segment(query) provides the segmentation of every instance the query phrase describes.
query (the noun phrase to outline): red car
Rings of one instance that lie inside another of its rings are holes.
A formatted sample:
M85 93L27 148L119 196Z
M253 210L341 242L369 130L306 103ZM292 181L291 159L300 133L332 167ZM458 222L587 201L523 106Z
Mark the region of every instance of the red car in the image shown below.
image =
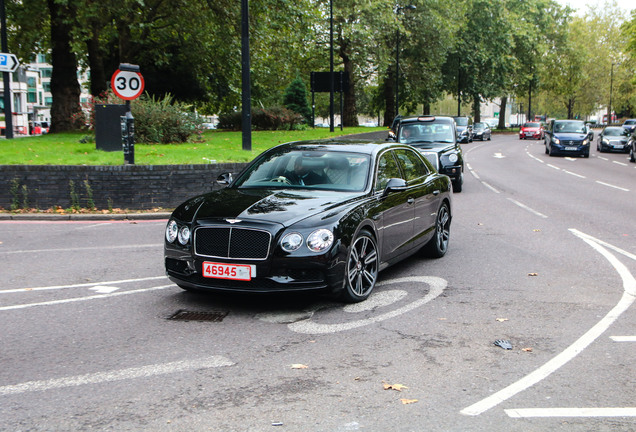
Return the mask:
M531 138L541 140L544 138L544 130L542 124L539 122L526 122L521 128L519 134L519 139L526 139Z

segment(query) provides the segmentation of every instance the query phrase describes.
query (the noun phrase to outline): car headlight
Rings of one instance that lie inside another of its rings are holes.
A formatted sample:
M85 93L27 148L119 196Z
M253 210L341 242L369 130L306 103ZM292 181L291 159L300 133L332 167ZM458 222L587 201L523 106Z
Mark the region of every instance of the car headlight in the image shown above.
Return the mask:
M556 144L560 144L560 140L558 138L554 137L553 136L552 141Z
M582 144L583 146L584 144L584 146L589 144L589 140L587 139L585 139Z
M179 231L177 223L173 220L171 220L168 224L166 228L166 232L165 235L166 239L169 243L173 243L176 239L178 235L178 231Z
M608 145L609 145L609 140L607 139L603 139L602 142L603 144Z
M458 155L454 153L452 154L450 154L448 158L451 163L454 163L458 161Z
M307 246L311 251L316 252L322 252L330 248L333 243L334 237L333 233L327 229L320 229L311 233L307 239Z
M178 240L181 245L187 245L190 239L190 229L186 226L184 226L179 230L178 235Z
M292 252L298 250L301 246L303 242L303 238L301 234L297 233L289 233L284 236L281 241L281 247L284 251L288 252Z

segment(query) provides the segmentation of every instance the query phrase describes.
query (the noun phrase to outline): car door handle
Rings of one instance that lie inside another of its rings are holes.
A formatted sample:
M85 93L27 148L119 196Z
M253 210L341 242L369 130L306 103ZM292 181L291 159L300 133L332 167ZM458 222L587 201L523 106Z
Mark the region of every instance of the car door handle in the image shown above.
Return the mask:
M413 199L415 198L409 197L407 201L408 204L413 204L415 200Z
M442 192L439 190L435 190L434 192L433 190L433 195L437 196L438 195Z

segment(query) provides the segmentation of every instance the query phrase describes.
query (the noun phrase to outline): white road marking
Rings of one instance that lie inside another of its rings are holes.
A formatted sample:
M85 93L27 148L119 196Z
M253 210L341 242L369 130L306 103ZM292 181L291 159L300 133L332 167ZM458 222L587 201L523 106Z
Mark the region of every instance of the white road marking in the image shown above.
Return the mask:
M151 277L119 280L113 281L97 282L77 284L67 285L62 285L42 287L24 288L4 290L0 290L0 294L16 293L21 292L41 291L50 290L73 288L86 287L92 287L97 285L106 284L120 284L153 280L164 279L168 278L165 276L159 276L157 277Z
M494 158L499 158L501 159L506 157L501 153L495 153L494 156Z
M43 252L48 253L71 252L81 251L98 250L132 249L149 248L159 248L164 247L162 243L158 244L129 245L105 246L83 247L62 248L46 249L23 250L7 251L0 251L0 254L10 255L26 253L41 253Z
M612 161L613 163L623 166L628 166L628 164L626 163L621 162L617 161Z
M636 336L612 336L609 338L616 342L636 342Z
M586 177L582 175L578 174L565 170L564 171L564 172L570 175L575 176L579 178L585 179Z
M481 183L486 187L495 193L499 194L500 192L492 186L487 183L483 181Z
M504 410L509 417L516 418L549 417L632 417L636 416L636 408L527 408L525 409L508 409Z
M598 158L605 161L609 161L609 159L601 156L597 156Z
M561 169L561 168L556 166L552 164L548 164L546 165L552 168L560 171Z
M353 329L379 322L396 317L419 307L429 302L441 294L447 285L447 281L441 278L430 276L421 276L417 277L407 277L388 280L378 283L376 287L382 286L390 284L412 282L421 282L430 285L429 292L423 297L395 310L369 318L336 324L321 324L308 319L288 324L288 328L295 332L305 334L329 334Z
M103 372L38 381L31 381L18 384L0 387L0 395L8 395L62 388L73 387L82 385L93 384L149 377L200 369L215 368L234 365L235 363L222 356L213 356L205 358L191 360L179 361L118 370L107 372Z
M572 233L587 243L594 249L606 258L619 274L623 282L623 294L619 302L595 325L577 340L563 351L543 365L523 378L486 398L462 410L461 414L474 416L479 415L539 382L547 377L573 359L593 342L613 324L636 300L636 280L629 270L595 239L574 229L569 229Z
M99 285L88 289L97 292L95 293L104 294L108 294L116 291L120 289L119 287L116 287Z
M613 250L633 260L636 260L636 255L619 248L601 240L590 236L581 232L577 230L571 230L574 234L582 238L588 238L596 243L605 247Z
M544 218L548 218L549 217L545 215L511 198L507 199L512 202L518 206L540 217Z
M596 183L613 188L624 191L629 192L629 189L607 183L599 181L596 181Z
M100 299L111 297L141 293L175 287L174 283L169 285L155 287L136 290L125 291L108 294L102 294L90 296L42 302L26 304L7 306L0 307L0 311L4 311L22 309L41 306L48 306L62 304L85 301Z

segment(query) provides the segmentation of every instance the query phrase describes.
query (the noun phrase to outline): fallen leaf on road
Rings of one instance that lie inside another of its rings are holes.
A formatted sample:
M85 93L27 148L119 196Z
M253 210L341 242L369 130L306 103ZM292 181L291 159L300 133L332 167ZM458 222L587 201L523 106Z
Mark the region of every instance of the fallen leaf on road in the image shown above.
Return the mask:
M538 273L528 273L528 276L538 276Z
M535 229L532 231L536 232L540 232L542 230L538 229Z
M412 404L418 402L418 400L416 399L400 399L401 403L406 405L407 404Z
M390 384L384 383L384 390L393 390L400 391L401 393L402 389L404 389L408 388L408 387L401 384Z
M496 321L500 322L504 322L510 320L506 318L497 318Z
M293 369L308 369L308 367L307 365L299 364L292 364L291 367Z
M522 351L527 352L531 352L534 350L530 347L526 347L528 348L523 348Z

